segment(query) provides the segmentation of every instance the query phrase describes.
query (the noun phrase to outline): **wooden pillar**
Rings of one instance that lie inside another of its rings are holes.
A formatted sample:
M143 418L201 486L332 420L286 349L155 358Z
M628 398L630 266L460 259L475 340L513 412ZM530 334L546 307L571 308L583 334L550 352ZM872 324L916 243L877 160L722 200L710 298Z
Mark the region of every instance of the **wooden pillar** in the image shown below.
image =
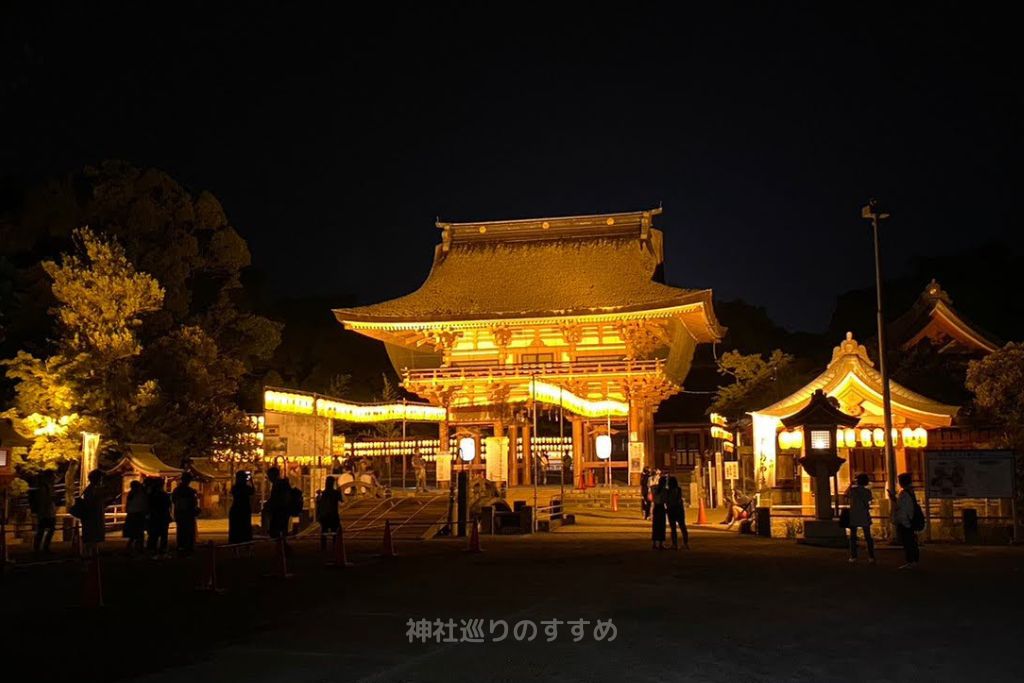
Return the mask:
M591 420L582 420L582 464L581 471L585 476L589 476L590 468L587 466L594 461L595 457L594 451L595 447L594 437L591 433Z
M897 470L896 475L897 476L902 473L911 471L910 470L905 447L901 446L895 449L895 458Z
M571 417L572 437L572 482L573 488L581 488L584 456L584 436L583 421L577 417Z
M522 483L527 486L531 485L533 472L532 471L532 460L533 456L531 446L531 426L525 423L522 428L523 450L523 470Z
M449 449L449 423L445 421L438 422L439 430L438 434L439 438L439 452L447 452Z
M518 431L514 423L508 428L509 444L508 469L508 480L509 486L515 486L519 484L518 453Z

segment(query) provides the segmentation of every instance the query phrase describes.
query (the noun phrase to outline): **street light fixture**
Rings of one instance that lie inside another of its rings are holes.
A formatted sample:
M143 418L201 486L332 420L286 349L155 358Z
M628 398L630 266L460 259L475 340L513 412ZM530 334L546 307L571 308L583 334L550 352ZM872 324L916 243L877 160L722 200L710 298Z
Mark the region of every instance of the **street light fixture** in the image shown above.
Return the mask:
M882 276L879 233L879 222L890 218L890 213L882 211L876 199L870 199L867 205L862 208L861 217L871 222L873 232L876 282L878 347L879 367L883 389L884 446L885 450L888 488L891 502L895 503L896 473L896 466L892 435L891 394L886 360L887 350L883 301L883 281Z

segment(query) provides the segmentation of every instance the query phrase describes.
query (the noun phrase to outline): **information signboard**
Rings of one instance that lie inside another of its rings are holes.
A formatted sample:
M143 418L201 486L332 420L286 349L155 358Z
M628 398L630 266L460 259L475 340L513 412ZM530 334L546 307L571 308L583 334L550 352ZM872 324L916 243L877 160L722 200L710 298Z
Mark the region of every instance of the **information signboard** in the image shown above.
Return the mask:
M928 499L976 498L1012 498L1014 494L1014 453L1008 450L965 450L949 451L925 450L925 483Z

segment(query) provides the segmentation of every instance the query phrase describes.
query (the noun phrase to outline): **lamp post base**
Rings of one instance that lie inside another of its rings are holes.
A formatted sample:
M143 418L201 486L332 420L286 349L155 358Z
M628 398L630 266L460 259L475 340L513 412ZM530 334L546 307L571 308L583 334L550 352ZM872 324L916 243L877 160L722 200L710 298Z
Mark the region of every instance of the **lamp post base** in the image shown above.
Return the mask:
M847 547L849 543L846 532L836 520L809 520L804 523L804 538L797 541L803 544L821 547L832 547L836 548Z

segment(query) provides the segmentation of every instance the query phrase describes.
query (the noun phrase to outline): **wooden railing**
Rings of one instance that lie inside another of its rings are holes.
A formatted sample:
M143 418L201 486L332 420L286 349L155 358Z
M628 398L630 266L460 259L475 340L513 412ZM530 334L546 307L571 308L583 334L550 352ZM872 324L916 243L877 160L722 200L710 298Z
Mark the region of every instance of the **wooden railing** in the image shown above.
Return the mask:
M588 361L539 363L504 365L500 364L481 366L474 365L445 367L428 369L403 369L403 377L405 381L420 382L445 381L471 379L527 379L534 377L541 379L568 377L576 375L592 376L597 375L618 375L662 373L665 363L663 359L640 360Z

